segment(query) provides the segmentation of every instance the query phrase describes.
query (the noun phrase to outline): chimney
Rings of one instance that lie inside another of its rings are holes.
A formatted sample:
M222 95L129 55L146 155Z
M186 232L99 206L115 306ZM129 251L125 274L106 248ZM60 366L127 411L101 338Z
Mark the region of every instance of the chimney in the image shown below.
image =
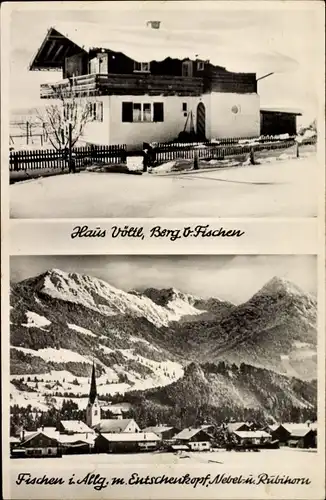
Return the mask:
M42 425L41 430L43 433L44 431L44 425Z
M23 442L25 438L25 431L23 427L22 427L20 431L20 440Z

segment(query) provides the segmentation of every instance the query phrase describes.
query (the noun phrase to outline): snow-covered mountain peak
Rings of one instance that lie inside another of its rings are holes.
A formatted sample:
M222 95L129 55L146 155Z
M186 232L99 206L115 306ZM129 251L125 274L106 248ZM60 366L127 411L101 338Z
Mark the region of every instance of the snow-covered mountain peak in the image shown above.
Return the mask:
M120 290L100 279L93 277L76 273L69 273L56 269L52 269L43 275L43 284L41 292L50 296L50 297L75 303L100 312L106 315L129 314L133 316L145 317L149 321L157 326L168 326L169 322L179 320L182 316L198 314L202 314L203 310L199 310L192 306L190 298L180 292L178 293L169 294L169 299L166 304L159 304L146 294L141 294L137 292L127 292Z

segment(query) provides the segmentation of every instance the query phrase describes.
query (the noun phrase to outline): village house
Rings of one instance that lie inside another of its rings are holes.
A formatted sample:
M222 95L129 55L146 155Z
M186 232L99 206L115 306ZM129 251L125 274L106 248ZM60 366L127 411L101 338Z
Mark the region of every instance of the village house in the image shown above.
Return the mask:
M276 424L269 426L271 435L273 440L278 440L280 444L289 446L293 447L308 448L315 448L317 444L317 428L314 424L296 423L284 423L282 424Z
M61 448L63 454L85 454L93 452L95 437L95 433L87 433L83 433L69 434L67 435L63 434L59 434L58 438Z
M94 451L98 453L126 453L146 451L153 451L158 448L161 438L152 432L121 432L117 433L103 432L98 435L95 439L95 444Z
M272 438L271 434L270 434L265 431L261 430L255 431L233 431L233 435L238 443L242 445L264 445L272 442Z
M51 433L46 433L46 431L40 432L38 431L33 433L29 433L28 437L24 436L19 446L19 450L24 450L24 456L34 458L59 457L62 453L60 444L58 438ZM13 454L14 456L14 449Z
M212 436L206 431L201 428L186 428L188 429L183 429L180 433L176 434L173 439L176 444L185 445L192 451L207 451L211 449L211 444Z
M162 425L156 425L158 426L153 426L147 427L141 431L144 432L152 432L159 436L162 441L166 441L170 440L175 437L175 435L179 433L180 429L175 428L177 427Z
M298 429L292 431L289 439L286 444L290 447L301 448L316 448L316 434L312 429L302 428Z
M187 128L194 133L197 140L231 137L256 137L260 135L260 100L257 90L256 74L232 72L207 60L169 53L161 60L153 60L154 47L143 48L141 53L120 44L120 50L112 50L112 44L106 43L93 31L85 30L78 24L68 27L58 25L49 29L30 65L30 70L62 70L62 79L54 84L42 84L40 98L58 100L58 96L67 98L65 112L69 114L69 99L73 97L80 99L89 110L92 120L87 125L83 133L83 140L91 144L126 144L129 149L141 148L143 143L174 141Z

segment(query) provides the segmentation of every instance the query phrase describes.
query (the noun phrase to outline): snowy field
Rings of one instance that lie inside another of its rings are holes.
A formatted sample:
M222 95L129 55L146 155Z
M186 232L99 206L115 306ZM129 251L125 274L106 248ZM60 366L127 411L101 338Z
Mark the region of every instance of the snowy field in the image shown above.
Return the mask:
M316 156L312 154L296 159L271 160L259 165L228 168L213 168L204 171L158 175L147 173L140 176L126 175L115 173L95 173L87 172L37 179L14 184L10 186L10 214L12 218L55 218L92 217L96 218L117 217L283 217L315 217L317 213L317 189L318 185Z
M92 466L112 465L124 463L132 465L135 464L154 464L158 465L173 464L205 464L212 463L230 467L251 467L258 471L263 461L264 466L275 465L276 462L295 461L298 467L304 466L307 462L312 463L316 463L318 455L316 450L304 450L284 447L277 450L265 450L258 453L252 452L242 452L226 451L222 449L208 452L192 452L170 453L153 452L130 454L108 454L104 453L87 455L74 455L72 465L71 462L72 457L68 455L64 455L60 458L51 458L15 459L10 461L11 467L15 470L22 469L20 468L37 470L45 464L47 469L51 469L51 465L63 467L76 467L77 463L80 468Z

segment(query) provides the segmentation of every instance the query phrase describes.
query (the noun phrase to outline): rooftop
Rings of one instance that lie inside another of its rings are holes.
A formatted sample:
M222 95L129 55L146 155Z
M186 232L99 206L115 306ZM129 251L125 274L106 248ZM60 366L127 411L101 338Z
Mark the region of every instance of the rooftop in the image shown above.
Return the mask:
M120 433L124 432L128 425L132 422L133 422L133 419L102 419L98 424L94 426L94 429L102 433L102 434L107 433Z
M109 433L105 432L101 434L107 441L114 442L135 442L156 441L160 441L160 439L155 433L151 432L147 432L129 433L130 432L122 433Z
M283 106L261 106L260 109L261 112L271 112L278 113L293 114L299 116L303 115L302 114L302 111L296 108L291 108Z
M135 44L131 42L133 37L131 33L122 36L117 33L113 33L102 25L96 26L96 29L92 29L89 23L80 23L57 23L48 30L41 45L37 51L30 65L30 70L47 69L60 69L63 65L65 57L84 51L87 53L94 49L105 49L124 54L134 60L140 62L155 60L163 60L169 57L181 59L187 59L192 56L189 52L189 48L183 48L182 45L177 48L175 43L164 29L156 30L150 30L145 27L140 27L137 31L136 35L134 31Z
M68 432L79 433L93 433L94 431L83 422L79 420L61 420L60 423L64 430Z
M234 432L236 431L240 428L245 425L246 426L249 428L250 427L247 422L232 422L228 424L227 427L229 431L230 432Z
M153 426L147 427L141 431L145 432L149 432L160 433L168 431L174 428L173 426L168 426L161 425L157 426Z
M209 436L205 430L200 427L198 428L191 428L183 429L181 432L174 436L174 439L189 440L200 432L204 432L207 436L208 439L209 437Z
M235 431L234 434L241 438L245 439L248 438L257 438L270 437L270 434L264 431Z

